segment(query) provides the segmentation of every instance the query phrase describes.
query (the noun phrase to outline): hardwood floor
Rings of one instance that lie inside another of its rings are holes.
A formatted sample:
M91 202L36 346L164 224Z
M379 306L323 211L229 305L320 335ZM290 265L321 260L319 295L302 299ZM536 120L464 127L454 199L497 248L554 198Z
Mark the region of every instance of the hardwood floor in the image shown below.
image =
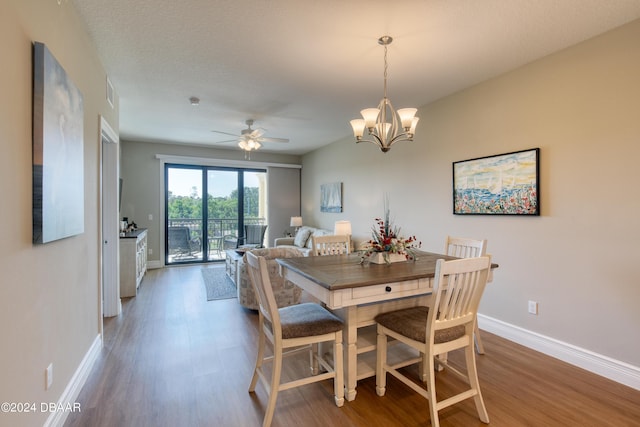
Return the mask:
M137 426L260 426L267 397L261 384L253 395L247 391L253 368L257 342L257 313L240 307L236 299L207 301L199 265L149 270L136 297L123 300L123 314L117 318L105 319L105 335L102 353L79 397L82 412L70 414L64 426ZM486 354L477 358L481 387L492 426L640 426L640 392L533 351L483 331ZM334 405L331 381L280 392L272 426L410 426L429 425L427 401L389 375L386 396L377 397L374 377L359 382L357 399L339 408ZM477 417L472 399L440 412L442 427L483 426ZM442 371L438 376L438 393L443 396L460 385L458 381ZM295 361L298 368L303 369L307 362L303 359ZM452 361L460 360L460 353L449 355Z

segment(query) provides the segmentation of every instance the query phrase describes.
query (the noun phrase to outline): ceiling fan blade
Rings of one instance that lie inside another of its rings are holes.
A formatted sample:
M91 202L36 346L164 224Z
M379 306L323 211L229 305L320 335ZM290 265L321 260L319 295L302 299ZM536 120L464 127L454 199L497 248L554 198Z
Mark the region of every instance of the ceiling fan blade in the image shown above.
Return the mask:
M262 137L265 133L265 129L261 128L252 129L253 120L249 118L246 122L248 128L241 130L240 135L227 132L212 130L211 132L232 136L238 139L219 141L214 141L215 144L233 142L237 142L249 144L258 144L265 142L288 143L290 139L282 138L278 138Z
M226 132L213 130L211 132L223 134L232 136L236 137L240 137L240 135Z
M289 141L289 139L283 138L277 138L264 137L260 138L260 141L265 142L269 142L288 143Z

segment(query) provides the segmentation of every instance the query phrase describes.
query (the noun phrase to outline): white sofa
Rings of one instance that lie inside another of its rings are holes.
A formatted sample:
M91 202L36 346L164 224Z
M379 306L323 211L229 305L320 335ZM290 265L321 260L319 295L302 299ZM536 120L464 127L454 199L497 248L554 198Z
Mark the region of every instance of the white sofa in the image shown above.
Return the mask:
M302 226L297 232L295 237L290 237L276 238L274 242L276 248L292 248L297 249L303 252L305 256L308 256L312 248L312 241L311 236L315 236L334 235L333 231L324 229L316 228L308 226Z

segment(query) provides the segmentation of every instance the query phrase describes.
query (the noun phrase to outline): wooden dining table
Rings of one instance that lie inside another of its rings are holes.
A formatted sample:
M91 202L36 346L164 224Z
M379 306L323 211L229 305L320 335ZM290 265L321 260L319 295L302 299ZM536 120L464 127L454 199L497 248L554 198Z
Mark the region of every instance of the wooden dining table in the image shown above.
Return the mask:
M421 251L416 251L416 259L388 264L360 263L361 258L358 254L300 257L277 259L283 277L295 284L323 303L344 321L345 360L345 396L350 402L356 398L356 381L375 375L375 356L376 343L375 316L380 313L420 305L426 305L433 288L436 263L438 259L452 260L457 258L441 254ZM400 354L389 356L392 363L394 357L400 360L416 355L403 353L400 349ZM492 263L492 270L498 266Z

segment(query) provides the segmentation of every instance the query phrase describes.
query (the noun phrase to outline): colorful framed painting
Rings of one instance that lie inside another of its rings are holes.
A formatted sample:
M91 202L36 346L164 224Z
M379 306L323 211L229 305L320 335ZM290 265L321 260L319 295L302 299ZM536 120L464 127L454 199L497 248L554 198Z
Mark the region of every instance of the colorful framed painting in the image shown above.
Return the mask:
M81 93L55 58L43 43L34 42L33 47L33 243L41 244L84 233L84 165L83 142L84 131L83 120L83 98Z
M527 150L455 162L453 162L453 213L460 215L525 215L540 216L539 189L539 148Z

